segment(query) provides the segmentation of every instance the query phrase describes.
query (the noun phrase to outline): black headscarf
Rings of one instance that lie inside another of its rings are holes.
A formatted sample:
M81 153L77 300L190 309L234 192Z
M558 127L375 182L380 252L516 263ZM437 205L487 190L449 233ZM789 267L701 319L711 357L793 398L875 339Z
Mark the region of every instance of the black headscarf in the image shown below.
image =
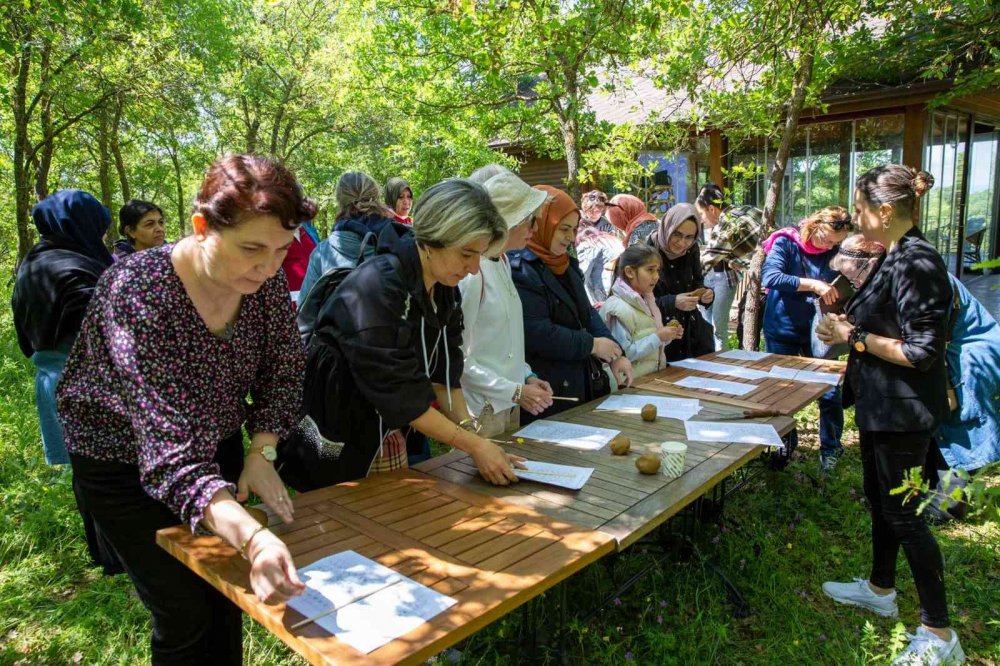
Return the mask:
M66 351L78 333L88 305L100 276L113 262L102 238L112 223L110 212L90 194L77 190L66 190L46 198L34 207L31 215L42 238L29 252L19 267L12 297L14 324L21 350L27 357L38 351L61 349Z
M112 217L108 209L89 193L79 190L63 190L39 202L32 210L32 219L42 238L58 245L75 245L81 253L109 267L112 262L112 256L104 244L103 237L111 225Z

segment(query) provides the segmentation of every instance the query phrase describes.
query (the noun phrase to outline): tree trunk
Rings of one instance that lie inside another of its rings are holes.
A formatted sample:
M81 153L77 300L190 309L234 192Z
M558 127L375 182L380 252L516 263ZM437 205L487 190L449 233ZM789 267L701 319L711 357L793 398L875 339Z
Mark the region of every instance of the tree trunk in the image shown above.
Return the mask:
M15 210L18 245L17 252L16 269L34 244L34 236L29 225L30 201L30 171L28 159L30 148L28 128L30 120L27 107L27 87L31 63L31 34L29 29L25 28L19 46L21 51L15 62L15 82L13 99L14 137L14 161Z
M170 148L170 156L174 171L175 179L177 202L177 217L179 232L179 237L187 236L189 223L185 214L184 190L181 166L179 158L179 152L176 145Z
M114 211L111 181L111 168L112 160L109 143L110 125L106 106L102 106L97 112L98 130L98 175L100 190L100 200L109 211ZM109 228L106 239L109 249L113 249L113 244L118 238L117 225L113 224Z
M769 233L773 228L777 204L791 146L812 76L814 57L812 53L802 53L799 57L784 129L771 174L763 212L764 233ZM742 347L746 350L755 350L759 348L763 305L760 298L762 269L765 258L763 250L758 248L745 274L745 286L742 322Z
M41 55L40 69L43 73L42 84L43 89L39 101L40 112L39 116L42 138L51 136L52 132L51 96L47 91L47 79L46 74L49 69L51 50L51 42L46 40ZM48 178L51 168L55 145L55 140L45 142L42 146L38 155L35 172L34 185L36 200L40 201L49 195Z
M119 135L124 103L123 95L117 95L115 101L115 105L111 128L110 141L110 147L114 160L119 182L123 202L127 202L132 198L127 173L121 151Z
M579 179L580 158L579 135L579 124L577 118L570 113L564 117L560 117L560 126L564 145L564 149L567 165L567 187L574 200L579 200L581 194Z

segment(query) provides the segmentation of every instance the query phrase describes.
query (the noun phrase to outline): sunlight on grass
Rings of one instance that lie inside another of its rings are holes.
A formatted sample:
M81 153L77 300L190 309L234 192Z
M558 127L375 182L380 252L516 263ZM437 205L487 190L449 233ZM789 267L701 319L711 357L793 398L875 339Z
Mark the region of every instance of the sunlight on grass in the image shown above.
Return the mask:
M673 557L586 625L570 622L564 643L570 663L605 664L858 664L885 663L898 622L832 604L820 591L822 581L866 575L869 555L869 520L861 490L861 474L852 414L848 412L848 450L831 482L818 484L817 410L811 407L798 416L801 451L786 471L768 473L727 501L723 525L705 525L695 543L702 557ZM16 350L7 310L0 317L0 507L0 664L86 663L131 664L148 662L148 616L124 577L105 578L87 564L81 524L74 508L69 473L44 465L33 401L32 367ZM997 567L1000 529L994 522L934 528L944 552L951 614L971 663L990 664L1000 661L1000 574ZM516 612L463 643L463 664L513 664L522 662L523 653L516 640L522 618ZM265 630L245 618L245 661L251 665L304 663ZM599 563L570 581L569 606L577 612L610 591L608 569ZM900 620L911 630L919 612L915 591L905 560L899 559ZM750 605L750 617L735 620L713 563L740 588ZM549 592L538 608L544 638L552 639L557 593ZM654 557L636 551L616 562L616 577L622 581ZM542 657L556 657L550 649L543 648Z

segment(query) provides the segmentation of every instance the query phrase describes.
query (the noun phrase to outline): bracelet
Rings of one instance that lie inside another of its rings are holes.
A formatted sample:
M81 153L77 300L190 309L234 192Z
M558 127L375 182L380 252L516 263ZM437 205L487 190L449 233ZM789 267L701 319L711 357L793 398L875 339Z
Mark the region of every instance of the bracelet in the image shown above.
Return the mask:
M267 529L267 525L259 525L249 536L243 543L240 549L241 554L243 558L249 560L247 553L247 549L250 544L255 537L261 532Z
M478 420L474 417L471 416L465 419L464 419L458 423L459 427L470 432L478 433L479 428L479 424Z
M515 404L518 404L522 398L524 385L519 383L515 388L513 395L512 400Z
M538 378L537 374L533 372L530 372L525 378L525 382L530 379L533 378Z

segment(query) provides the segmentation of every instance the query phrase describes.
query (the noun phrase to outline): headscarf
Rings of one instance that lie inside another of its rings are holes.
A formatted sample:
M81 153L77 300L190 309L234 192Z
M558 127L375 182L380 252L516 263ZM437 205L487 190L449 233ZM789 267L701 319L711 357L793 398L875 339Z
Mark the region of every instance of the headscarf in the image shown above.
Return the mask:
M669 240L673 232L683 223L690 219L694 221L697 227L697 236L701 235L701 226L696 209L692 204L684 203L677 203L668 210L660 221L659 228L653 235L654 242L669 259L678 259L681 254L673 254L669 249ZM686 255L690 248L681 253Z
M530 250L556 275L564 274L569 264L569 253L557 256L553 254L550 249L554 233L563 217L572 212L578 211L576 204L568 194L561 190L547 185L537 185L533 187L549 195L549 200L541 206L538 216L539 221L532 236L527 245Z
M68 243L73 245L83 254L97 261L106 267L112 264L112 255L104 244L103 237L111 225L112 217L109 210L90 194L84 191L71 189L58 192L42 200L32 208L32 219L42 238L58 243Z
M606 214L611 224L627 236L631 231L643 221L656 220L656 216L648 212L645 203L637 197L629 194L617 194L611 200Z
M810 240L802 241L799 229L795 227L784 227L774 232L762 243L762 247L765 253L769 253L779 238L784 237L790 238L793 242L797 244L801 250L807 254L813 255L822 254L829 251L829 249L817 248Z
M394 211L396 203L405 190L410 190L411 197L413 193L412 189L407 181L400 177L392 177L386 183L384 192L385 198L385 203Z

